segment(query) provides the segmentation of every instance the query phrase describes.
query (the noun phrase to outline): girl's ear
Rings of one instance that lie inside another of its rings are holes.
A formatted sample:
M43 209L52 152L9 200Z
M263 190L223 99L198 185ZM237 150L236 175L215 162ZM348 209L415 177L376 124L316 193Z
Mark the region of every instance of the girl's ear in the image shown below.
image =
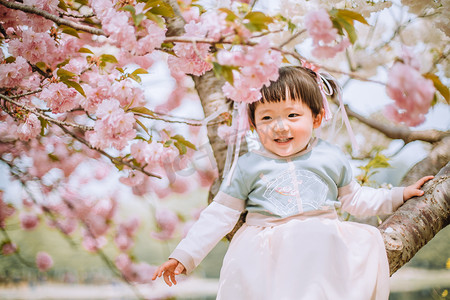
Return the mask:
M322 121L325 113L324 109L322 109L320 113L315 116L313 120L313 128L315 129L319 127L320 127Z

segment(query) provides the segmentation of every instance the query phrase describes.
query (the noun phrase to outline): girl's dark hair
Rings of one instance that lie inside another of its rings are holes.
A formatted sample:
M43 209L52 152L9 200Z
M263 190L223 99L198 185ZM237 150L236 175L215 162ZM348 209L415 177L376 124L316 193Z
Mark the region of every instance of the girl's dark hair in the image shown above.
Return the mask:
M323 97L318 84L317 73L307 68L301 67L288 66L279 68L279 76L277 80L272 82L268 87L264 85L261 90L262 98L258 101L252 103L248 105L248 109L249 119L252 125L255 126L255 110L259 103L275 103L285 101L289 97L294 100L301 101L307 105L311 110L314 117L321 113L323 106ZM332 89L335 89L335 84L333 81L331 84ZM331 93L335 94L335 91L326 91ZM319 80L323 80L320 77Z

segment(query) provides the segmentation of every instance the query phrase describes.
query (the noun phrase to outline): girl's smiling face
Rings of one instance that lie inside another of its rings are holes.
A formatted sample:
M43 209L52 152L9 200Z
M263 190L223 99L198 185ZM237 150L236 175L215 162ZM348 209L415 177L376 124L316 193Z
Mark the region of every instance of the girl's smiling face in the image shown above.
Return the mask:
M279 156L286 157L302 151L307 147L312 135L313 129L318 128L322 122L323 112L313 117L311 109L300 100L296 100L286 99L288 100L277 102L268 102L260 103L256 106L255 113L255 126L261 142L265 149L274 153Z

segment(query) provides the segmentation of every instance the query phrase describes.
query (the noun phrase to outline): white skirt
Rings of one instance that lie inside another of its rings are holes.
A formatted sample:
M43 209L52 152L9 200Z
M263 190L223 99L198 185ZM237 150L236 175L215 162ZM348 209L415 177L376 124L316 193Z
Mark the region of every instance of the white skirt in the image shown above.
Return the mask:
M316 216L297 215L280 221L258 214L248 214L246 222L235 235L231 242L223 263L217 299L224 300L276 300L290 300L294 299L315 300L329 299L338 300L387 300L389 296L389 268L384 244L380 233L375 227L358 223L339 221L335 212Z

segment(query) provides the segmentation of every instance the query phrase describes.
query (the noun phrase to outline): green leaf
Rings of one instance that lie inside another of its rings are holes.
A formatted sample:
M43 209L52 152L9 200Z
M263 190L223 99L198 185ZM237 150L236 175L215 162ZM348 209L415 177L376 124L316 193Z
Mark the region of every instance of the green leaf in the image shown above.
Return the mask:
M145 18L146 17L145 14L141 14L143 13L139 14L133 17L133 20L136 27L140 25L140 24Z
M234 78L232 70L235 69L237 69L237 67L235 67L227 65L222 65L216 62L213 62L213 70L216 77L218 78L222 77L232 85L234 84Z
M101 61L107 63L105 62L112 63L118 63L117 58L116 60L115 56L108 54L104 54L100 56L100 59Z
M425 73L427 74L423 74L424 77L433 81L434 86L439 93L443 96L447 103L450 104L450 92L448 87L443 84L438 76L434 74L430 73Z
M123 74L124 73L126 72L122 69L123 68L117 67L116 68L119 72Z
M171 137L171 139L173 139L185 146L186 146L192 149L196 150L195 144L194 146L191 142L190 142L186 140L185 139L183 136L179 135L176 135ZM175 143L176 145L176 142Z
M81 53L86 53L94 55L94 54L90 49L83 47L81 48L80 48L78 52Z
M161 28L163 28L165 23L164 20L164 19L157 15L152 13L151 11L147 11L145 14L145 15L148 19L153 21L158 24Z
M120 10L129 11L132 15L133 16L134 16L136 12L134 6L130 5L126 5L119 9Z
M62 34L63 33L79 38L80 38L78 34L77 30L74 29L70 27L66 27L62 30Z
M365 166L369 169L378 168L386 168L390 167L390 165L387 158L383 154L377 153L376 156Z
M265 13L259 12L249 12L244 18L244 20L248 20L248 23L244 23L244 24L249 30L254 31L260 31L268 28L267 26L268 24L273 22L273 18L264 14Z
M78 0L74 1L82 5L88 6L89 4L88 0Z
M13 63L17 60L16 59L14 56L10 56L5 59L6 64L7 63ZM39 63L36 63L36 66L41 69L41 67L43 67L45 71L46 66L45 63L41 62L37 62ZM40 66L37 64L41 64L41 66Z
M70 79L76 76L77 75L73 73L64 69L60 68L57 71L57 75L60 79L61 81Z
M83 89L80 84L74 81L66 80L68 81L63 81L67 86L72 87L76 90L82 95L85 97L86 97L85 93Z
M174 144L175 146L178 150L180 154L181 155L182 155L186 154L187 150L186 146L183 144L177 141Z
M154 15L159 15L170 18L175 16L173 9L170 5L162 1L151 1L155 3L153 5L152 3L152 8L150 9L151 13L156 14Z
M225 8L220 8L219 11L221 11L227 14L226 20L232 22L234 22L237 18L238 20L238 17L234 12L229 9Z
M142 68L139 68L135 70L130 74L136 75L143 74L148 74L148 71Z
M150 135L148 131L148 130L142 122L136 118L135 117L136 123L140 126L141 126L142 129L150 136Z
M38 117L39 121L40 121L41 129L40 135L43 136L45 135L45 129L48 127L49 123L48 121L41 117Z
M60 160L57 155L56 155L52 153L48 153L48 157L49 157L51 161L55 162L59 162Z
M57 63L57 68L61 68L68 64L70 62L70 58L68 58L62 62L58 64Z
M61 0L59 0L58 7L64 11L67 11L68 6L66 5L65 1Z
M120 171L122 171L124 168L124 164L119 161L119 159L115 158L117 159L112 159L112 161L116 168Z
M154 112L145 107L135 107L128 110L130 111L142 114L151 116L155 116Z
M338 22L342 25L344 29L347 33L350 41L353 45L357 39L357 36L356 31L353 25L354 24L349 23L346 19L338 18Z
M354 11L343 9L337 9L337 14L338 16L347 20L351 22L349 23L353 23L353 19L354 20L366 25L369 25L364 17L360 14Z

